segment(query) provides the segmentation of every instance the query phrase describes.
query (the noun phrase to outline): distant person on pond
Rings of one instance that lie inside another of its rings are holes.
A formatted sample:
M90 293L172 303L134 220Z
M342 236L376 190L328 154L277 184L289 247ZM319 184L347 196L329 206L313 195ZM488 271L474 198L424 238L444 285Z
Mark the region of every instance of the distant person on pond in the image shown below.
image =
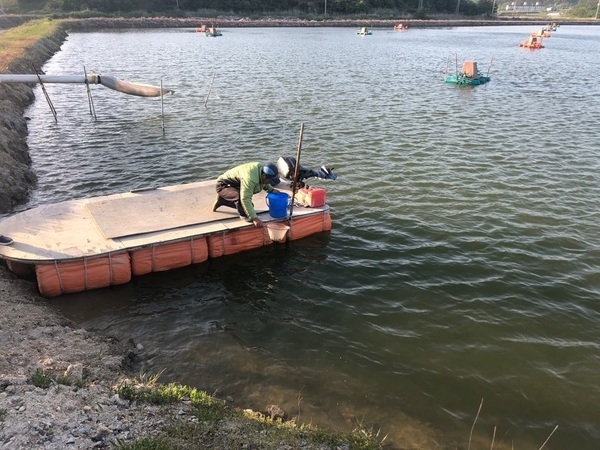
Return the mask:
M217 198L213 206L213 211L215 211L221 206L225 206L237 209L241 219L253 223L255 227L262 227L262 221L257 217L252 200L252 196L264 190L270 192L280 192L272 187L279 183L278 172L277 166L271 163L264 165L258 162L252 162L240 165L229 170L217 178L216 188L217 194Z

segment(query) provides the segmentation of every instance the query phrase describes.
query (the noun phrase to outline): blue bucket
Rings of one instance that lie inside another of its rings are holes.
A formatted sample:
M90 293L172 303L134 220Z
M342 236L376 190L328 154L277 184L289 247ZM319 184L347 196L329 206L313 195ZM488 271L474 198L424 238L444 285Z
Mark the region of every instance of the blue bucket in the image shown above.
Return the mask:
M266 202L269 209L269 215L274 218L282 218L287 216L287 208L289 203L290 195L284 192L273 193L268 193L266 197Z

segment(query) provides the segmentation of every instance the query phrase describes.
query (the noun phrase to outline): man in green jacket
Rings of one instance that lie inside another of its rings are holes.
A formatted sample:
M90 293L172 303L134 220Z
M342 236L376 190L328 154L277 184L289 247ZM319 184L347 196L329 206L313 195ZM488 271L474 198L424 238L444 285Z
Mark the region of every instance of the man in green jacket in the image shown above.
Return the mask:
M215 211L221 206L225 206L236 209L243 220L253 223L255 227L262 227L262 221L257 217L252 200L252 196L264 190L268 192L280 192L272 187L279 183L278 172L277 166L271 163L264 165L258 162L251 162L232 168L217 178L216 188L217 194L217 198L213 206L213 211Z

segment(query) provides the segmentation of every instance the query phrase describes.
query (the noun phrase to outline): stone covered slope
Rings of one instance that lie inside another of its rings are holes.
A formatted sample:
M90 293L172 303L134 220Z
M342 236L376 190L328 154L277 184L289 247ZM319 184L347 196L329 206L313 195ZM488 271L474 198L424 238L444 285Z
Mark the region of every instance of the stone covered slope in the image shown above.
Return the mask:
M27 143L27 125L24 110L34 101L34 95L31 87L23 84L10 84L0 83L0 213L8 213L14 207L27 201L30 190L36 186L37 178L31 167L31 160ZM60 28L55 35L38 42L31 47L22 58L6 66L0 61L0 73L33 73L34 67L39 70L48 59L59 50L67 34L64 29Z

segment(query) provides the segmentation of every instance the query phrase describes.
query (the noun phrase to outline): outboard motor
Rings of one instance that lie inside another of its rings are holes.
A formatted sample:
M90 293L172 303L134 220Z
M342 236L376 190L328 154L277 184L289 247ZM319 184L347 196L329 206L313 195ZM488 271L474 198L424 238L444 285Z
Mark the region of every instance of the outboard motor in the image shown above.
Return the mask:
M299 188L305 187L304 179L314 177L327 180L335 180L338 176L333 172L333 168L328 168L324 166L317 170L307 169L300 165L298 172L298 180ZM277 160L277 166L280 176L292 182L290 186L295 189L293 181L296 165L296 159L293 157L282 157Z

